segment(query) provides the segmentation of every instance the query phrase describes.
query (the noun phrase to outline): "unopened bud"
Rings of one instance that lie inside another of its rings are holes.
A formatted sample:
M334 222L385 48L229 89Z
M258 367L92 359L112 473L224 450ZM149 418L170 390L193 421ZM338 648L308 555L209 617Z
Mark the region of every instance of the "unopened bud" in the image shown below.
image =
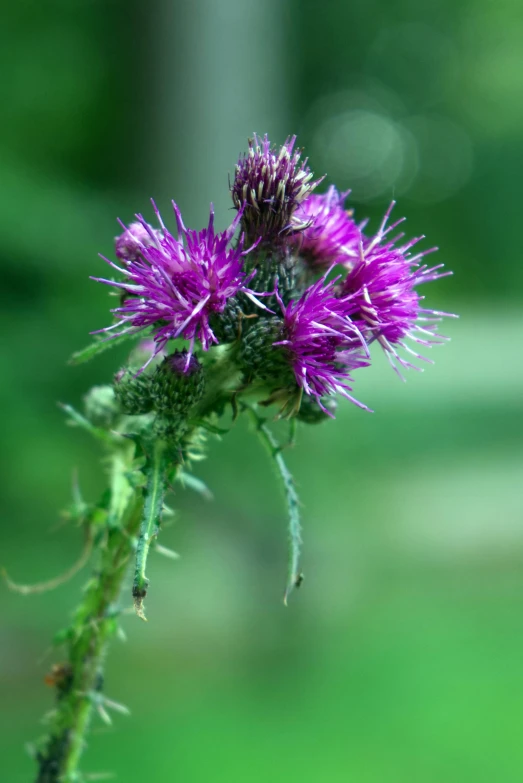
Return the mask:
M134 222L119 236L115 238L115 252L117 257L122 261L126 262L136 261L139 257L142 249L154 244L155 238L161 237L160 231L140 222Z
M256 273L249 286L253 291L262 293L273 292L277 289L279 295L286 306L292 299L297 297L296 277L298 271L296 257L279 252L260 255L255 260ZM261 300L266 307L276 312L280 309L275 296L264 296ZM260 313L260 309L245 297L247 307L243 309L247 313Z
M194 355L189 355L187 350L177 351L166 357L156 370L152 378L151 392L153 400L153 406L158 412L174 418L183 416L202 398L205 383L203 367Z
M294 149L296 137L289 137L281 148L272 146L267 136L262 139L255 135L249 142L249 151L238 162L231 190L232 199L236 209L243 209L242 220L242 228L249 241L260 239L274 243L291 229L291 219L297 207L308 197L320 180L313 181L313 175L307 164L307 160L301 160L300 151Z
M151 395L151 377L143 373L137 375L129 368L123 368L116 375L114 381L114 391L116 399L124 413L130 415L139 415L147 413L151 411L153 407Z
M242 326L242 322L243 315L250 312L252 308L243 306L238 297L231 297L227 302L222 313L213 313L210 320L210 325L213 332L220 344L232 343L240 337ZM249 299L247 305L252 305Z
M252 325L243 337L239 358L239 363L247 378L257 377L270 382L277 386L295 386L295 379L287 351L284 346L275 346L274 343L282 339L282 329L283 323L280 318L260 318Z
M297 415L298 420L308 424L317 424L327 420L335 414L337 407L337 400L333 397L326 397L321 399L321 403L328 413L321 408L316 398L311 396L303 395L299 411Z

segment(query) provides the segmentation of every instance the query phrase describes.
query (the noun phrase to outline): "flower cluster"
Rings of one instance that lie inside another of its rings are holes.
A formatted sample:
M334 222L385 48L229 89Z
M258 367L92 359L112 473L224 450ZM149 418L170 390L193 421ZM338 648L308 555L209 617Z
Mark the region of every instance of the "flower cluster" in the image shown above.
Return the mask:
M189 343L183 356L185 371L189 373L193 354L197 352L205 367L204 353L219 343L225 346L231 382L229 394L256 393L261 401L282 401L307 399L321 411L332 416L332 398L338 394L365 408L352 395L352 372L370 364L369 345L379 343L395 369L415 367L411 359L427 360L419 351L445 340L436 330L444 312L424 308L418 286L448 275L439 264L429 268L422 259L436 248L418 251L419 237L407 241L402 233L391 236L401 219L389 225L392 203L375 235L366 234L366 221L355 222L353 210L344 207L348 195L331 186L322 196L312 192L318 184L291 136L280 149L255 136L246 155L240 158L230 190L237 215L226 231L215 233L212 207L208 226L200 231L185 229L178 207L173 203L178 236L170 234L153 202L159 226L153 229L141 215L116 240L116 253L120 266L105 258L119 277L100 281L122 290L121 304L113 310L117 323L101 331L115 335L134 334L148 328L155 345L151 358L166 348L168 341L180 338ZM299 413L299 404L291 406L292 414ZM216 366L216 355L208 365Z

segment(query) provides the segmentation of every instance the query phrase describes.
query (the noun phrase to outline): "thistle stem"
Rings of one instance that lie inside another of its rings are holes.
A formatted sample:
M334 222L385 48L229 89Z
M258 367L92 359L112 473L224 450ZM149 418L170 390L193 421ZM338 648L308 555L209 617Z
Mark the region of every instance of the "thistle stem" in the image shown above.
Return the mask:
M130 471L135 447L127 444L112 460L110 511L103 523L95 527L94 549L99 557L86 588L82 601L66 634L68 653L67 661L57 667L58 671L54 679L56 687L56 706L48 721L48 734L36 757L39 765L36 783L79 783L83 778L78 770L79 760L85 746L86 733L96 704L103 708L103 661L107 643L117 630L119 611L116 606L130 559L135 549L135 540L140 524L143 503L141 490L132 488L125 478L124 468Z
M223 350L219 347L215 349L215 357L214 361L207 369L207 381L205 393L202 399L190 414L196 419L202 419L212 411L222 397L240 384L241 374L235 363L235 358L238 346L233 344L232 346L228 346Z
M132 591L137 615L142 619L146 620L143 608L143 602L146 595L149 582L145 573L147 558L151 544L158 534L163 509L168 461L165 441L158 440L154 443L152 455L148 458L145 470L147 477L147 484L145 494L145 500L136 551L136 564Z
M242 401L242 407L248 414L255 426L258 436L274 461L277 472L286 501L288 518L289 552L288 578L284 598L285 605L287 605L288 596L295 587L299 587L303 579L299 566L300 553L302 541L301 534L300 511L300 505L293 478L282 456L282 448L266 424L266 419L260 416L254 407ZM291 430L291 443L294 436L294 424Z

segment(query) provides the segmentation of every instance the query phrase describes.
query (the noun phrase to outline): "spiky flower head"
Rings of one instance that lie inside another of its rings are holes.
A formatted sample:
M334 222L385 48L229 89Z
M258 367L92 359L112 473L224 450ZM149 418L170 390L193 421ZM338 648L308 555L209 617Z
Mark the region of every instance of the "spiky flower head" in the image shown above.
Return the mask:
M408 341L427 347L443 342L447 339L437 333L437 326L443 316L452 314L427 309L422 306L424 297L415 289L420 284L436 280L453 273L441 271L443 263L432 267L420 262L422 258L438 248L433 248L413 253L412 249L423 237L414 238L405 242L403 233L391 239L387 236L403 219L387 226L394 202L387 211L376 235L368 240L362 239L359 245L358 258L348 262L348 274L341 288L341 295L351 302L350 313L367 341L377 340L385 351L393 368L401 375L397 365L407 368L420 369L399 355L397 347L401 347L409 354L418 359L430 362L409 345Z
M279 237L292 230L299 230L302 226L297 223L291 227L291 219L298 206L306 199L321 180L313 181L313 175L307 164L307 159L301 161L301 151L294 149L296 136L288 137L281 149L271 145L266 134L261 140L255 133L254 138L249 140L249 151L237 162L235 176L231 189L232 198L235 208L243 211L242 226L247 237L252 241L260 238L265 242L275 242Z
M204 374L202 365L196 357L185 350L177 351L165 357L163 361L157 368L152 379L151 394L155 410L161 413L172 417L181 416L188 412L193 405L200 400L204 390Z
M137 240L140 253L123 268L104 258L125 280L119 281L98 278L94 279L122 290L130 298L125 298L122 305L112 310L119 321L101 332L117 330L114 336L153 327L153 337L156 347L153 356L161 351L170 339L182 337L190 341L189 358L192 353L195 341L199 340L204 350L218 342L209 322L212 315L223 311L229 298L241 291L253 297L246 285L254 273L248 275L243 268L244 257L250 250L243 250L243 236L234 247L230 244L242 215L241 211L226 231L219 233L214 232L214 213L211 205L208 227L198 231L185 229L178 206L173 202L178 231L177 239L166 228L159 212L153 203L161 228L160 232L153 230L139 214L137 218L147 233L148 241Z
M142 247L151 245L154 241L154 237L160 238L160 231L153 229L150 225L145 225L141 222L132 222L128 228L121 226L125 229L122 234L115 238L115 253L118 258L126 263L138 260Z
M347 300L335 296L335 288L338 278L328 281L324 275L308 288L301 297L285 306L282 300L278 297L283 316L283 325L280 338L273 343L275 347L279 346L286 351L295 376L296 383L305 393L314 397L323 411L332 416L321 398L338 393L363 408L368 409L350 394L352 381L350 373L354 370L368 365L370 361L364 340L349 316Z
M359 226L353 221L352 212L343 207L349 192L341 193L332 185L325 194L312 194L296 209L292 221L298 226L306 226L295 237L295 244L304 260L312 267L318 269L328 269L331 265L346 263L357 256L363 226Z
M295 391L295 380L293 371L287 351L274 348L274 343L282 338L283 330L283 320L278 317L269 317L255 319L242 338L237 360L239 365L244 372L245 382L250 382L253 378L262 379L272 390L276 388L286 388Z
M116 399L123 413L130 415L140 415L148 413L152 410L153 406L151 395L151 378L146 374L139 374L136 369L132 369L128 367L124 367L117 372L114 378L113 388Z

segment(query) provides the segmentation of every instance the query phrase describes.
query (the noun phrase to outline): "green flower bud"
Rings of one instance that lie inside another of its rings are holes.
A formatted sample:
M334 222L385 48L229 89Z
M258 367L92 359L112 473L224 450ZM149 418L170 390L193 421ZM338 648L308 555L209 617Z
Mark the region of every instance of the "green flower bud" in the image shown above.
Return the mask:
M300 295L297 289L297 275L299 271L296 258L285 251L280 250L276 252L267 252L261 255L252 254L254 263L246 266L248 272L256 268L256 273L249 284L249 288L255 293L269 293L275 291L275 282L277 282L278 292L285 305L292 299ZM268 315L243 293L239 292L238 297L244 315L256 314L261 317ZM275 297L271 296L264 296L259 299L268 308L276 311L280 309Z
M188 356L187 350L182 350L174 353L166 357L156 370L152 377L151 392L154 409L158 412L174 419L185 416L189 411L202 397L205 383L203 367L194 355Z
M248 379L255 377L271 382L277 386L294 386L296 382L289 358L288 352L284 346L272 345L282 339L282 329L283 323L282 319L276 317L256 319L242 338L242 342L238 360L240 366Z
M225 307L222 313L213 313L210 319L210 327L217 338L220 344L230 343L236 341L240 336L242 327L241 320L245 309L240 301L238 297L231 297L227 302Z
M114 391L116 399L124 413L130 415L140 415L145 414L151 411L153 406L151 395L151 376L144 373L136 375L135 371L129 368L123 368L116 375L114 379Z
M275 285L275 280L277 280L278 290L279 294L286 306L293 297L297 296L296 287L296 259L292 256L286 256L282 258L280 254L276 255L268 255L260 262L256 264L256 274L250 285L253 291L258 292L270 292L274 291ZM276 303L274 298L270 297L264 297L262 301L273 310Z
M110 429L114 424L119 412L114 391L112 386L94 386L84 398L84 403L85 415L93 425L106 429Z
M308 424L318 424L331 418L320 406L316 398L308 395L303 395L299 411L297 415L298 420ZM333 397L326 397L321 400L322 404L331 414L335 414L337 407L337 400Z

